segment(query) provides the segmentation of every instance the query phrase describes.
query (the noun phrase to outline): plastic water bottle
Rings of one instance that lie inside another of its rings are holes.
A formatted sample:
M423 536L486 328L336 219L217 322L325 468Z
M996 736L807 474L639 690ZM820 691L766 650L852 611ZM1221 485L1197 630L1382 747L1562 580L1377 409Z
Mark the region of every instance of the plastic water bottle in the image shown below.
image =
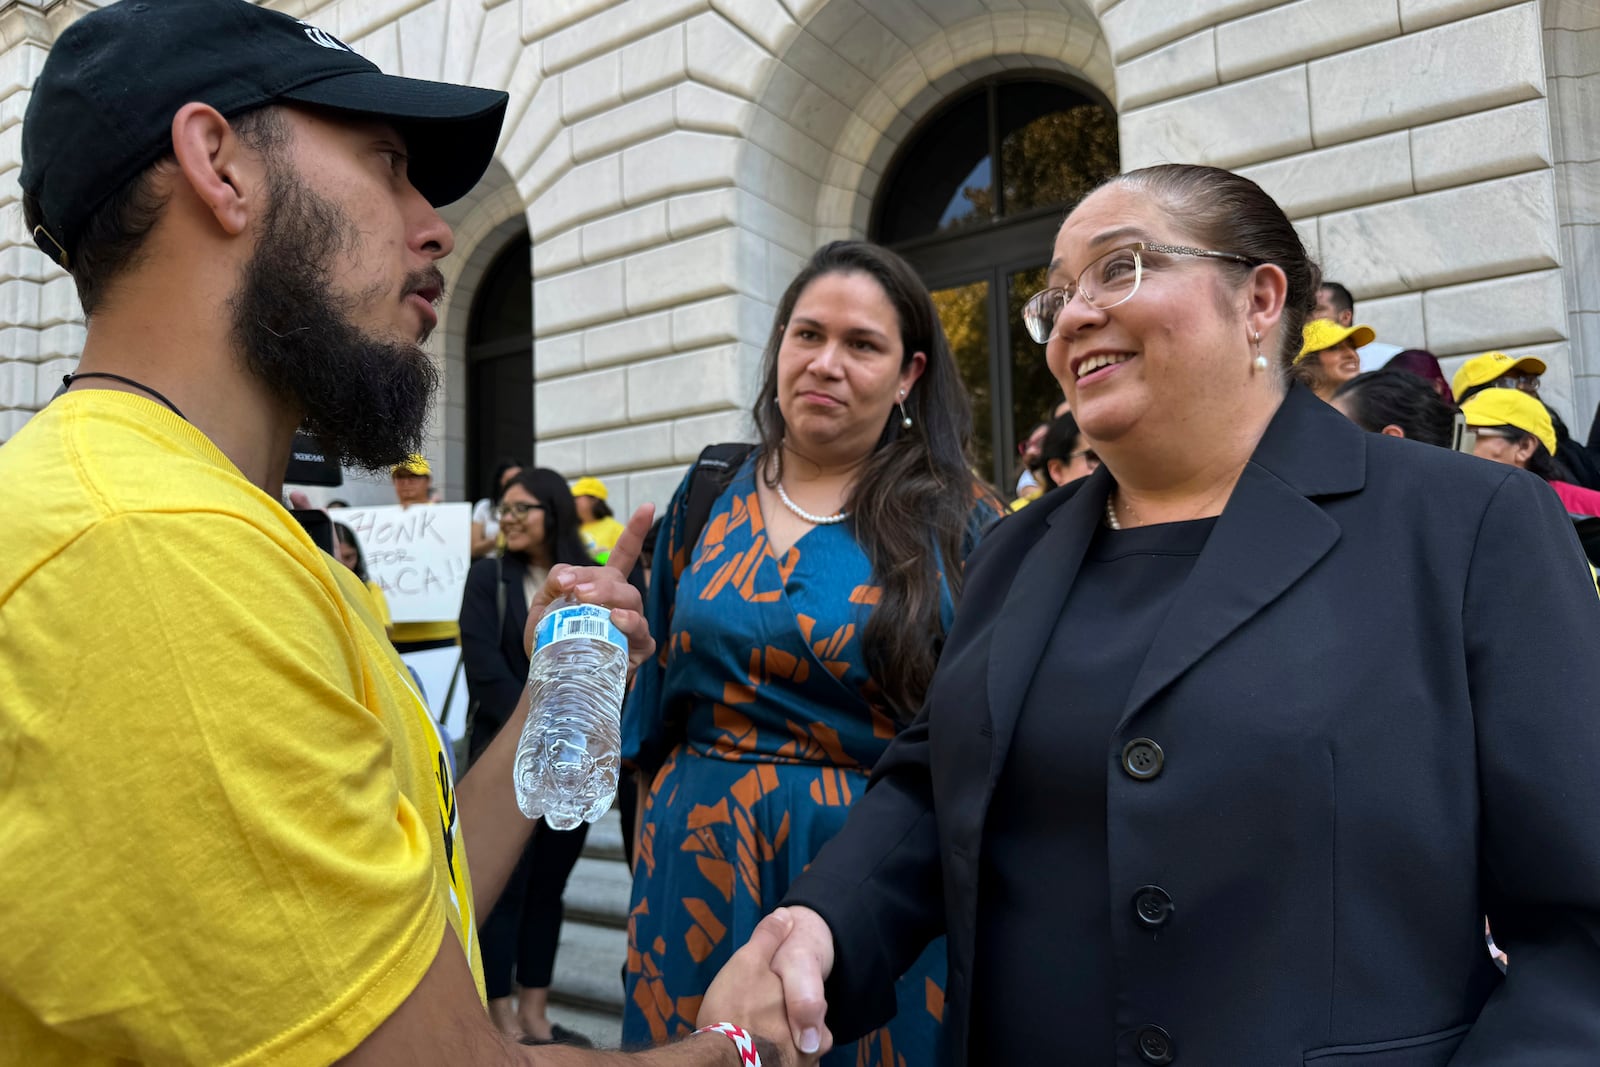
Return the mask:
M621 711L627 672L627 638L611 622L608 608L576 603L563 596L552 603L538 625L529 676L530 706L514 761L514 783L519 808L529 819L542 817L552 829L568 830L601 817L612 805L618 783Z

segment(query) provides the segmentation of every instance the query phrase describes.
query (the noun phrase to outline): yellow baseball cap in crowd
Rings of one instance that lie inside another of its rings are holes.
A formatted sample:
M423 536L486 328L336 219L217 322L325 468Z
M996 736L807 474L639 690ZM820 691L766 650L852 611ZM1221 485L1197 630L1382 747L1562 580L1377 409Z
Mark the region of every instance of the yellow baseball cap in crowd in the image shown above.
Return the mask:
M1486 427L1511 426L1535 436L1553 457L1557 448L1557 439L1549 412L1540 401L1519 389L1484 389L1460 405L1468 427Z
M1349 339L1358 349L1375 341L1375 331L1368 325L1342 326L1331 319L1316 319L1306 323L1303 328L1303 346L1293 362L1298 363L1311 353L1322 351Z
M596 477L584 477L572 484L571 491L574 497L585 496L590 496L604 501L608 501L608 491L604 483Z
M1532 375L1542 375L1547 369L1546 364L1536 357L1526 356L1515 358L1499 351L1489 351L1466 361L1457 371L1452 380L1452 389L1455 399L1459 401L1463 394L1472 388L1489 383L1515 370L1521 370Z
M398 476L407 474L415 476L431 476L431 469L426 459L421 454L412 454L403 462L392 467L391 472L392 476Z

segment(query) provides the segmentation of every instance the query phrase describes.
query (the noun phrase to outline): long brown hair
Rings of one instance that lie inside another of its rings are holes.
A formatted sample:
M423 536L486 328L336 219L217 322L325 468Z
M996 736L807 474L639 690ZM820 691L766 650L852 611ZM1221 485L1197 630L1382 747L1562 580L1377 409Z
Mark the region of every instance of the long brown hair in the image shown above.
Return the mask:
M785 422L777 401L778 356L789 318L801 294L816 278L833 274L865 274L879 283L897 313L905 367L919 350L927 356L924 371L904 403L914 425L904 428L899 408L892 408L875 447L844 502L856 540L868 557L882 593L861 634L865 663L884 700L900 720L909 721L920 710L942 642L939 583L942 576L956 601L960 597L964 548L982 491L970 468L972 421L970 406L929 292L909 265L892 252L867 242L837 241L818 250L789 286L780 302L763 359L763 380L752 415L760 438L758 470L766 470L769 488L781 481Z

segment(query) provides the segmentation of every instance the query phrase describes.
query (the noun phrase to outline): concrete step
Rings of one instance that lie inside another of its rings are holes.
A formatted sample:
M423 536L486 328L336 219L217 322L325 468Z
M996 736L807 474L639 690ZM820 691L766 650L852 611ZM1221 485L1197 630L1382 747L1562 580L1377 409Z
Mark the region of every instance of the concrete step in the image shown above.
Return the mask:
M622 969L627 954L627 936L625 930L569 920L563 923L553 977L552 1000L558 999L565 1003L620 1014L623 1002Z
M569 876L563 899L565 904L566 922L580 921L613 928L622 928L626 926L632 879L625 864L619 860L593 858L586 854L577 863Z
M590 827L583 854L569 877L564 895L565 913L551 991L551 1017L591 1038L601 1047L616 1047L620 1042L623 990L621 973L627 950L626 921L632 880L623 858L621 821L615 809Z
M621 861L624 857L621 821L618 810L614 808L591 825L585 842L584 855Z

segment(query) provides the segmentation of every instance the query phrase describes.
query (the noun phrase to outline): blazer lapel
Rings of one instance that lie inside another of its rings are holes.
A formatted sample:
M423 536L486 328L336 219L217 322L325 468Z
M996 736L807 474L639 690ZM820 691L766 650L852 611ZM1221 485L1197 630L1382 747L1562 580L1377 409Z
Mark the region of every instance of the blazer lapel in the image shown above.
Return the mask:
M1119 729L1148 702L1248 620L1278 598L1331 550L1340 537L1340 526L1308 497L1358 491L1365 481L1365 444L1361 431L1302 387L1295 387L1286 398L1240 478L1203 551L1158 632L1131 689Z
M993 739L989 777L990 789L1000 773L1023 701L1104 509L1111 485L1110 474L1102 469L1083 481L1070 498L1057 505L1046 520L1046 527L1019 565L993 631L987 679L990 721Z
M502 628L502 640L513 644L520 651L523 647L523 641L528 619L528 607L523 585L526 567L520 559L508 555L502 558L501 577L506 607L505 618Z

